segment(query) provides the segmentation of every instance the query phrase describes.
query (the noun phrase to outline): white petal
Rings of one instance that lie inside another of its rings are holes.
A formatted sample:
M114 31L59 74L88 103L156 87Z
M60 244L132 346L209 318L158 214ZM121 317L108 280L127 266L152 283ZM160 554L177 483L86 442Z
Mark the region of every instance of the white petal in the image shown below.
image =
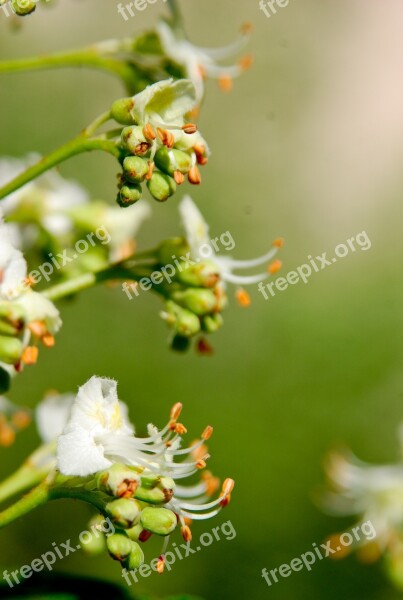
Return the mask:
M62 324L58 310L52 302L46 298L40 293L29 290L19 296L16 302L24 308L28 322L39 321L45 322L48 333L54 334L58 332Z
M63 394L65 395L52 394L45 398L36 408L35 414L37 427L42 440L46 443L56 439L63 431L68 421L75 398L73 394Z
M23 282L27 273L27 267L26 262L20 250L16 249L11 242L11 232L8 226L2 219L2 215L0 210L0 296L6 299L10 299L16 297L19 293Z
M201 258L199 250L205 244L211 246L209 236L209 228L201 213L193 201L190 196L186 195L179 204L179 211L182 219L182 223L185 230L185 235L191 251L191 255L193 259Z
M113 465L104 455L102 446L97 444L89 431L77 426L74 430L63 434L58 438L57 451L57 462L59 470L63 475L70 476L88 476Z
M142 92L134 96L135 105L132 111L133 116L139 124L143 124L148 120L160 120L164 123L181 125L184 115L192 110L196 104L196 95L193 83L189 80L184 79L175 81L171 79L153 84L149 86Z

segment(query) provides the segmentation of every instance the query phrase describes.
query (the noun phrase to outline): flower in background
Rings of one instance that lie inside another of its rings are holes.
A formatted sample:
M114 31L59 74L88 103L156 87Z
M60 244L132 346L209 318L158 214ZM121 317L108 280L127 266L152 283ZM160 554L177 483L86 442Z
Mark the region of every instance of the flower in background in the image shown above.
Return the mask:
M223 66L218 62L231 58L242 51L249 41L251 28L249 24L244 25L239 39L227 46L215 49L199 47L190 42L180 34L165 21L160 21L156 27L162 49L166 56L184 69L185 76L191 80L195 86L197 102L201 103L204 93L204 78L210 78L218 80L222 89L228 92L232 87L232 81L251 66L251 56L244 56L237 65Z
M187 486L183 485L184 480L205 469L209 456L206 444L213 431L211 426L206 427L199 439L186 448L182 448L182 437L186 432L185 426L178 421L183 406L178 402L171 410L169 421L162 430L150 424L147 437L136 436L133 425L129 422L127 406L118 399L116 381L94 376L80 388L74 402L67 422L57 442L57 465L62 475L69 477L96 477L96 489L111 496L104 510L122 531L108 539L107 543L110 554L129 568L137 568L145 559L139 544L146 542L153 533L166 538L159 560L159 572L164 570L164 553L167 547L170 535L179 524L183 538L187 541L191 540L190 521L212 518L229 503L234 481L227 478L217 499L210 500L219 487L219 481L208 472L203 473L200 483ZM86 478L87 490L92 486Z
M350 453L341 453L331 452L328 457L325 464L326 473L328 478L328 487L322 495L322 503L328 512L335 515L358 517L359 522L370 522L377 535L367 539L355 540L353 544L349 547L349 551L356 550L360 558L365 562L371 562L384 557L389 574L398 586L403 587L403 462L398 462L393 464L373 465L363 462ZM336 542L339 537L337 533L333 538Z
M5 397L0 395L0 446L7 447L13 444L15 439L16 433L21 430L26 428L30 424L31 420L30 412L28 409L22 408L14 404Z
M40 293L33 292L27 279L27 266L21 251L15 248L12 243L8 227L4 222L0 213L0 357L0 362L13 366L17 370L21 369L22 363L29 364L36 362L38 351L37 344L40 340L47 347L54 346L54 336L60 328L62 323L58 311L54 305ZM2 374L6 372L2 366Z

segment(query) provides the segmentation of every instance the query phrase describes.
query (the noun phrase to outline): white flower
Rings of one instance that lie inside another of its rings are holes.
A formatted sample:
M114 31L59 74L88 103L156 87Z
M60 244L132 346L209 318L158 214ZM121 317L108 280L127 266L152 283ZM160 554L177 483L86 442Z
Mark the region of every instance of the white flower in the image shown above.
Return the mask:
M184 38L179 38L173 29L164 21L160 21L156 27L164 53L175 62L184 67L187 76L194 84L196 91L196 96L198 104L201 102L204 92L204 78L205 76L219 80L225 89L230 88L230 81L241 74L250 64L249 56L242 59L238 65L226 66L217 65L217 61L224 60L230 58L242 50L248 41L249 37L249 27L244 27L241 37L234 43L226 47L214 49L199 47L194 45Z
M1 204L4 213L7 217L22 207L31 210L42 226L54 236L64 235L72 230L73 223L68 213L74 207L88 202L88 196L85 190L75 181L65 179L55 170L50 170L5 198ZM21 160L9 157L1 157L0 162L0 186L6 184L30 166L40 160L40 155L30 154Z
M212 246L209 234L209 227L196 205L189 196L185 196L179 206L182 222L185 232L185 236L190 248L191 258L195 261L199 262L206 259L206 255L213 262L217 265L218 271L221 279L225 282L242 285L254 284L260 282L279 270L281 265L280 261L276 261L269 266L269 270L265 273L261 273L256 275L237 275L233 271L237 269L246 269L268 263L272 260L282 245L282 240L275 241L271 250L262 256L251 260L235 260L228 256L224 256L215 252Z
M331 453L328 458L326 466L326 471L332 488L324 494L324 502L327 509L334 514L360 516L363 522L370 521L376 532L376 542L383 550L395 536L395 532L402 529L403 523L403 464L382 465L374 466L361 461L351 454L341 454Z
M27 274L27 266L24 258L21 252L13 246L8 225L3 222L1 210L0 212L0 299L6 300L10 300L18 296L21 292L23 288L23 283Z
M39 434L44 443L48 443L54 441L61 435L68 421L75 398L74 394L67 393L62 395L55 393L51 393L36 407L35 414L36 423Z

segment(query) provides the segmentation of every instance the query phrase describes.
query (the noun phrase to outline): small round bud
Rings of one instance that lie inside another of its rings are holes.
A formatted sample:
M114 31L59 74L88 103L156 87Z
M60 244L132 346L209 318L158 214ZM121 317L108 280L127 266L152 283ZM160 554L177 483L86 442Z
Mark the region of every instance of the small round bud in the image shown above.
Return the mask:
M106 544L107 542L107 548L110 555L113 559L121 561L121 562L127 559L132 551L134 542L127 537L126 535L118 533L107 537Z
M154 486L148 477L142 477L141 484L136 491L135 496L136 499L155 505L164 504L168 502L172 499L175 485L174 481L170 478L164 477L158 477Z
M117 198L117 202L121 207L125 208L135 203L142 198L142 190L140 185L132 183L128 184L122 186L122 187L119 191Z
M173 292L172 297L178 304L188 309L199 316L207 315L215 310L217 301L215 294L212 290L203 288L189 288Z
M134 106L134 102L133 98L128 97L117 100L112 104L111 111L112 116L119 124L126 125L134 125L137 123L132 116L131 112Z
M162 536L169 535L174 530L177 525L177 519L175 514L171 510L164 508L158 508L146 507L141 513L141 523L144 528L145 529L155 534Z
M222 326L224 321L222 316L219 312L211 315L207 315L202 318L202 329L208 333L214 333L219 330Z
M11 5L12 9L17 15L21 16L25 16L34 12L37 4L37 0L11 0Z
M177 187L174 179L167 175L161 172L154 172L151 178L147 183L147 186L150 193L156 201L164 202L171 196L175 193Z
M114 523L123 528L130 528L137 523L140 517L140 508L138 504L134 499L128 498L121 498L111 502L106 505L106 511Z
M146 153L149 149L149 145L144 135L143 128L139 126L131 126L123 129L121 136L121 146L130 153L134 155L141 155Z
M177 334L184 337L191 337L199 333L201 327L199 318L192 312L181 307L172 301L168 301L165 306L166 311L164 314L165 319L168 323L173 325Z
M165 147L161 147L157 152L154 159L156 165L160 170L172 177L176 169L182 173L188 173L192 166L192 160L189 154L175 149L169 150Z
M9 364L16 364L20 359L23 352L23 344L18 338L6 336L0 336L0 361Z
M219 279L219 270L216 264L213 261L205 260L194 265L190 265L181 271L177 272L176 276L179 281L184 284L197 287L202 287L211 288L215 286Z
M123 173L126 180L133 183L138 183L144 180L149 170L149 166L147 161L138 156L128 156L124 159L123 166Z
M144 554L139 544L132 540L132 550L129 556L125 561L125 567L130 570L134 570L139 568L144 562Z
M138 485L140 475L135 469L115 462L109 469L98 474L96 479L98 491L99 490L116 497L129 498L133 496Z

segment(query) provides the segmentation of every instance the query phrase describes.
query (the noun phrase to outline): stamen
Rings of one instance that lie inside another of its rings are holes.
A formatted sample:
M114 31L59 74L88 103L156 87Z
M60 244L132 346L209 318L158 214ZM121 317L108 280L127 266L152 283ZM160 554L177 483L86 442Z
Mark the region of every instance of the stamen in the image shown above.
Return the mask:
M192 534L189 526L186 525L181 528L181 533L183 538L185 542L191 542L192 538Z
M201 183L201 175L199 170L197 166L193 166L190 170L188 174L188 179L191 184L196 185L200 185Z
M161 555L158 560L156 568L158 573L161 574L164 572L165 566L165 559L163 555Z
M184 183L185 179L184 174L177 170L173 173L174 179L177 185L180 185Z
M278 260L274 260L268 267L268 274L269 272L272 276L273 275L280 271L282 267L282 261Z
M156 135L154 130L151 124L149 123L148 123L144 126L143 131L144 137L149 140L152 141L156 139Z
M242 288L239 288L236 292L236 299L238 303L241 307L246 308L250 306L251 304L251 298L247 291Z
M152 161L148 161L148 171L146 176L146 180L150 180L153 174L155 167L155 163Z
M25 363L27 365L32 365L36 363L38 358L38 354L39 352L37 347L33 346L27 346L24 350L21 356L21 361Z
M39 320L37 321L32 321L28 326L29 329L33 334L34 335L39 338L42 338L47 332L46 326L44 322Z
M170 417L173 420L177 420L179 417L182 411L183 406L182 403L178 402L173 406L171 410Z
M201 436L203 440L204 439L206 441L211 438L211 437L213 433L213 427L211 426L207 426L203 432Z
M54 346L55 344L55 340L54 336L48 333L42 337L42 343L43 343L45 347L49 348Z
M198 129L196 124L192 123L188 123L182 126L182 130L187 134L192 134L196 133Z
M253 62L253 56L251 55L244 55L239 62L240 67L243 71L247 70L252 66Z
M226 92L230 92L233 88L233 79L228 74L224 74L219 76L219 86L222 91Z

